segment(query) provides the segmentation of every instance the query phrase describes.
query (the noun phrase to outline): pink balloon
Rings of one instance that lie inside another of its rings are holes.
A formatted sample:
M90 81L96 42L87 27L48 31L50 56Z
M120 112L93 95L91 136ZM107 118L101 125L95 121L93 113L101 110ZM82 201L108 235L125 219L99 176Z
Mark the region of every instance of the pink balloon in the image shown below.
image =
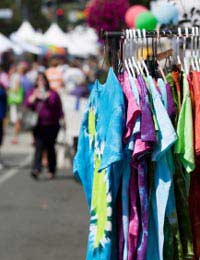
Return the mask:
M140 12L145 12L149 10L145 7L141 5L133 5L135 6L131 6L127 11L125 15L125 19L126 23L129 28L134 28L135 26L135 20L138 14L142 13Z

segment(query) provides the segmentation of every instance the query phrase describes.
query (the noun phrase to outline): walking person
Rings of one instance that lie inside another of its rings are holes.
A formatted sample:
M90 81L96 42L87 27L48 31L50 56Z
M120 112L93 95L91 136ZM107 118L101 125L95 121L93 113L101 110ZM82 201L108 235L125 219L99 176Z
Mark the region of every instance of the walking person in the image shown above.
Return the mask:
M7 104L7 98L6 91L3 85L0 82L0 147L1 147L3 139L3 135L4 129L3 131L4 120L6 116ZM3 162L1 160L1 156L0 159L0 170L4 169L3 168Z
M0 83L5 89L6 91L9 87L9 77L8 73L4 71L2 65L0 65Z
M50 87L52 89L58 92L59 93L62 89L64 86L63 78L63 74L61 70L59 68L59 62L58 58L54 57L51 59L50 66L46 71L46 75L49 81Z
M10 107L10 120L11 122L14 126L14 136L11 142L13 143L11 144L18 144L19 133L21 129L21 125L20 123L22 115L22 106L24 98L23 87L22 89L21 82L21 78L24 69L22 64L17 65L17 69L13 71L12 75L10 77L10 87L8 93L8 103Z
M29 91L30 93L30 91L33 87L34 85L30 80L27 75L27 74L29 70L29 66L28 68L29 65L25 63L24 65L23 63L23 66L21 70L21 74L20 83L23 89L24 96L26 96Z
M53 179L55 177L56 169L56 156L55 145L58 132L60 127L59 122L63 115L61 101L58 93L50 88L48 80L45 74L40 72L37 79L35 88L28 94L25 103L26 106L32 109L38 113L38 123L33 132L35 140L35 152L33 166L31 174L33 178L37 178L42 169L41 164L44 149L47 153L49 173L49 179Z

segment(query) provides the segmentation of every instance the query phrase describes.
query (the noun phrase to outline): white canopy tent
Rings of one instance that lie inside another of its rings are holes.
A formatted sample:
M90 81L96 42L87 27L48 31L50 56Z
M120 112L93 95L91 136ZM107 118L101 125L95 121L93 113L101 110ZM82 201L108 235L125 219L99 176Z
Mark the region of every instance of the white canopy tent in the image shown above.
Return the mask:
M19 55L22 54L23 51L22 50L19 46L15 44L11 41L7 37L0 33L0 53L1 53L8 50L8 49L12 49L15 53Z
M54 45L58 47L68 48L69 46L69 40L65 33L62 30L56 23L52 23L51 25L45 33L44 32L43 39L43 43L47 45Z
M78 26L73 30L67 33L64 33L57 23L52 23L48 29L44 34L35 31L31 24L27 21L24 21L17 31L11 34L10 38L13 42L21 47L25 51L30 52L36 54L41 54L41 48L37 46L53 45L59 47L67 48L69 53L69 54L85 58L90 55L97 55L99 47L98 44L98 38L94 30L90 28L82 26Z
M44 37L42 33L37 31L36 30L34 37L33 43L38 46L39 45L43 45Z
M35 31L31 24L27 21L24 21L16 32L13 33L15 36L16 37L26 42L28 42L32 43L33 40L36 32Z
M81 26L78 26L73 30L67 33L64 33L58 25L59 24L53 23L45 33L43 36L43 43L44 43L48 45L54 45L60 47L67 48L69 53L69 54L82 57L86 57L91 54L96 55L98 52L98 38L96 34L93 29Z
M21 25L18 30L10 35L10 39L14 42L12 43L15 44L19 45L23 51L28 52L39 55L40 54L42 53L40 48L36 46L36 40L38 37L38 35L32 26L28 21L24 21Z
M13 42L13 44L19 45L24 52L29 52L33 54L39 55L43 53L42 52L41 48L38 47L27 42L22 40L19 38L14 34L13 33L10 37Z
M68 33L67 36L70 40L71 43L69 47L69 53L73 55L81 56L82 57L86 57L90 55L97 55L99 47L97 34L95 32L92 28L85 27L81 26L77 26L74 30Z

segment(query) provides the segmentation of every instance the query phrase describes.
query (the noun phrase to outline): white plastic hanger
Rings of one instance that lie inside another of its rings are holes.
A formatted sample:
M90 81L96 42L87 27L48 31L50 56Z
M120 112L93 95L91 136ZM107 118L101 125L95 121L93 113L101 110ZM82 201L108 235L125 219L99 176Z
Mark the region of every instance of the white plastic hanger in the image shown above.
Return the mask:
M127 47L128 43L129 33L128 28L125 32L125 38L123 48L124 53L123 53L125 68L127 71L130 76L131 74L131 72L129 68L127 51Z
M162 77L165 83L166 85L167 83L167 81L163 70L159 63L159 61L157 61L158 65L158 70L159 70ZM158 28L157 30L157 41L161 40L160 39L160 32ZM161 47L161 43L160 46L161 51L162 51Z
M135 60L134 53L131 59L132 61L132 63L136 71L137 75L141 74L140 73L139 69ZM133 40L134 40L136 52L137 52L137 42L136 38L137 38L136 34L136 30L134 29L132 29Z
M197 32L198 28L194 27L194 56L193 60L194 58L194 63L197 71L199 71L200 69L198 61L197 52L197 42L198 38L197 40L198 30Z
M197 51L198 49L197 53L199 68L200 66L200 28L197 27L197 31L195 32L197 32L198 44L197 49L198 47Z
M195 34L196 38L195 36L196 42L196 47L195 58L197 70L200 71L199 55L198 47L199 33L199 28L197 27L195 27Z
M194 33L195 35L194 27L192 27L192 31L191 42L191 57L190 61L192 68L192 70L196 71L196 69L193 57L194 57L194 48L193 50L194 46Z
M146 75L149 76L149 74L150 74L148 69L144 60L143 53L142 51L142 58L141 63L144 68ZM144 28L142 31L142 36L143 42L145 40L146 42L146 31Z
M131 72L129 68L128 62L125 58L124 62L126 70L128 72L128 76L129 74L131 77Z
M132 52L131 54L132 48L131 50L132 45L131 47L132 43L132 37L133 39L132 35L131 30L127 30L127 34L129 45L129 51L127 60L129 68L130 71L132 76L135 76L135 72L131 61Z
M178 28L177 43L177 61L179 66L180 64L181 70L183 70L182 61L181 63L180 54L180 38L182 38L182 34L181 29L179 26Z
M189 74L189 68L190 66L189 61L186 55L186 47L187 39L189 36L188 28L186 26L185 31L185 35L183 41L183 57L184 65L184 69L187 75Z
M137 49L137 64L140 74L143 75L144 74L142 69L141 64L139 60L138 53L138 47ZM142 38L141 31L140 29L137 29L137 45L139 41L139 39L141 39Z
M133 52L129 54L131 54L131 55L128 60L129 62L129 66L131 70L133 77L136 78L135 70L134 69L134 65L133 65L131 57L133 56ZM134 41L133 36L134 36L132 30L129 30L129 34L132 48L133 46L133 39Z

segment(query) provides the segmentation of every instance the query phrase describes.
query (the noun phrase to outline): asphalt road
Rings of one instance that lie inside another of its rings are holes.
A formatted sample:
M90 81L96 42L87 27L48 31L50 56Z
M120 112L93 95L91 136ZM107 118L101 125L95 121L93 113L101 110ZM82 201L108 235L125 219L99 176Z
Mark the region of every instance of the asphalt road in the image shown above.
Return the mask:
M29 177L30 167L30 160L32 152L29 137L22 135L19 147L14 147L9 144L9 137L7 138L3 148L3 158L7 168L0 172L0 260L74 260L85 259L86 244L88 229L88 212L82 187L74 180L70 169L66 170L60 170L56 179L51 181L47 180L44 173L39 181L35 181Z

